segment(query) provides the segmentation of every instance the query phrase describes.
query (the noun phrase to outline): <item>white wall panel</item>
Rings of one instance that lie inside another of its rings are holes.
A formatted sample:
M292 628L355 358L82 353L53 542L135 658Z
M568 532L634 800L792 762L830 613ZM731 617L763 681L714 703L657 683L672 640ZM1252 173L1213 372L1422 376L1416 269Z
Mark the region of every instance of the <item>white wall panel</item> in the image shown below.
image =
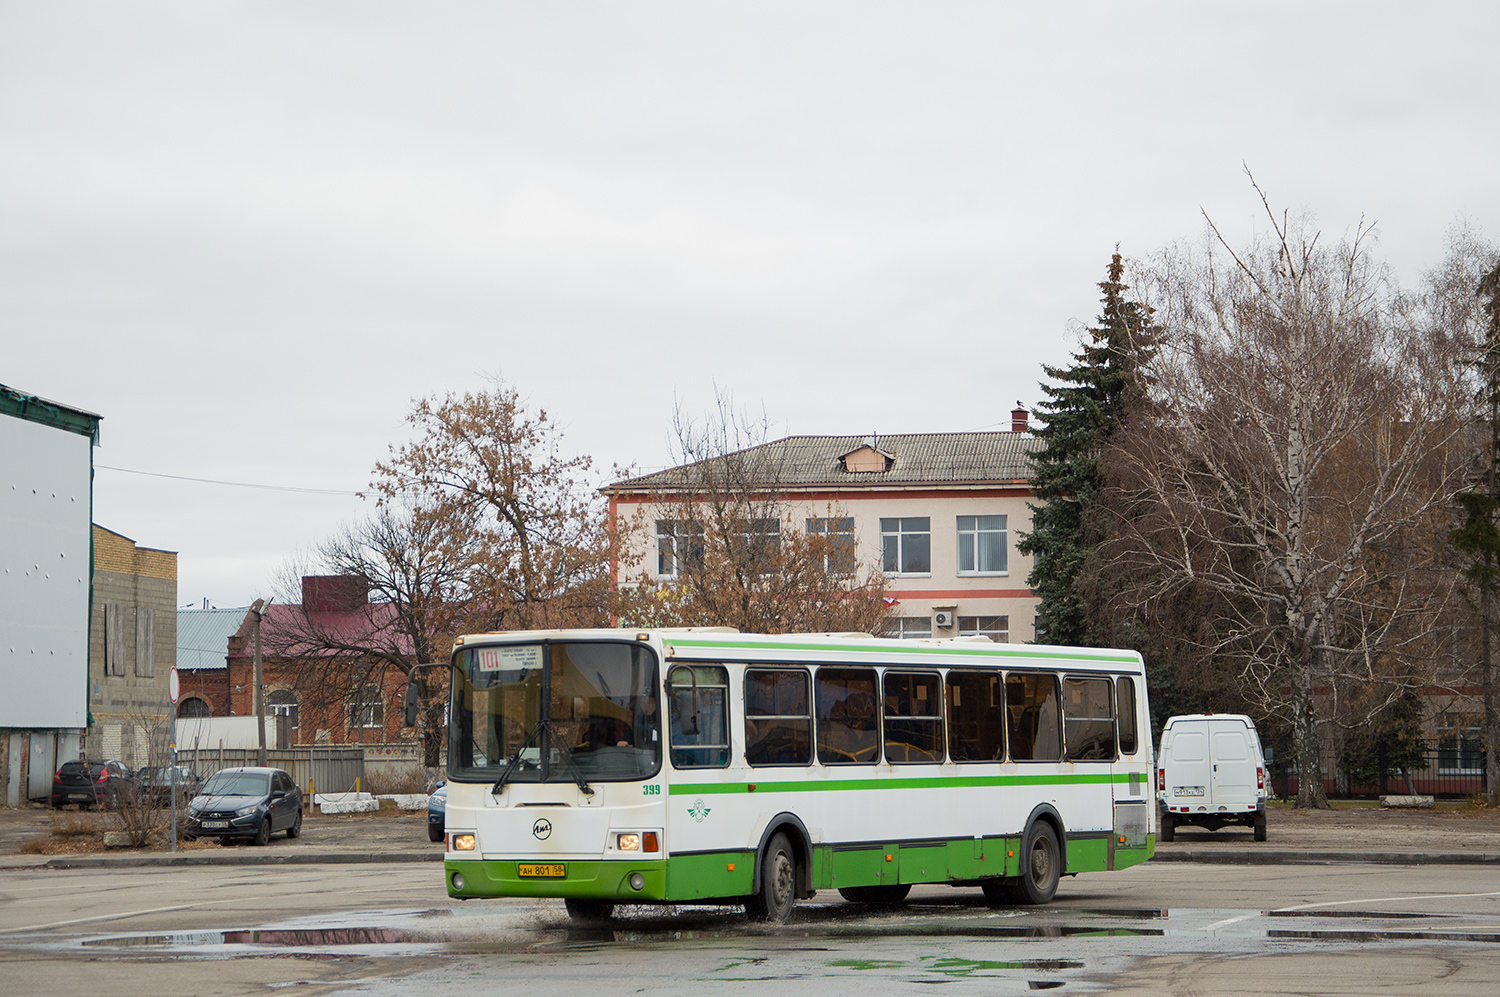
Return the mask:
M88 437L0 414L0 690L0 727L37 728L81 728L87 726L87 675L91 520L90 499L91 445Z

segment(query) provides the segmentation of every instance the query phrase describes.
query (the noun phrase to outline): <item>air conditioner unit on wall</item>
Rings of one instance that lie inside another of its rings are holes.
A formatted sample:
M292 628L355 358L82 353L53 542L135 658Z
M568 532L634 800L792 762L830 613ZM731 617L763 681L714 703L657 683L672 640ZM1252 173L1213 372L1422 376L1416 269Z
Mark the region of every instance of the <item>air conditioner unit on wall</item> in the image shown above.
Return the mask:
M948 628L953 626L954 620L954 612L944 610L942 611L936 611L933 616L933 623L934 627L943 628Z

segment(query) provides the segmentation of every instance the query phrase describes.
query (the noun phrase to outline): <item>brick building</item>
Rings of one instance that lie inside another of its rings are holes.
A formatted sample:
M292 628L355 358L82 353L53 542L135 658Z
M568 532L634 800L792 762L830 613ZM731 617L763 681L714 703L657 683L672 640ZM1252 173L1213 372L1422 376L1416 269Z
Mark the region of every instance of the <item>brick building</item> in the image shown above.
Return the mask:
M376 647L405 662L415 661L410 641L393 629L397 609L389 603L370 603L367 581L349 576L308 576L303 578L301 604L270 603L261 620L262 675L268 715L286 718L279 723L278 740L288 745L383 744L414 741L414 733L403 726L404 670L373 656L331 650L331 644ZM228 712L237 716L253 716L253 614L247 611L226 644Z
M88 667L90 724L84 749L91 759L118 759L133 767L147 764L169 744L172 709L168 682L176 657L177 553L138 546L133 540L96 524L93 528L94 564Z

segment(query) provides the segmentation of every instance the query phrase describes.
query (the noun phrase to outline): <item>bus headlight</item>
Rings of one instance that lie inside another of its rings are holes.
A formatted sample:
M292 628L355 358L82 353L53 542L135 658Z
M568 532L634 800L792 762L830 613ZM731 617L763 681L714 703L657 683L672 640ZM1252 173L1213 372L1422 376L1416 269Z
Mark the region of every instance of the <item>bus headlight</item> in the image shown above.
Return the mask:
M640 851L640 835L637 833L622 833L617 835L617 849L623 851Z
M476 839L474 834L469 833L467 834L456 834L452 836L452 846L453 850L474 850L476 846Z

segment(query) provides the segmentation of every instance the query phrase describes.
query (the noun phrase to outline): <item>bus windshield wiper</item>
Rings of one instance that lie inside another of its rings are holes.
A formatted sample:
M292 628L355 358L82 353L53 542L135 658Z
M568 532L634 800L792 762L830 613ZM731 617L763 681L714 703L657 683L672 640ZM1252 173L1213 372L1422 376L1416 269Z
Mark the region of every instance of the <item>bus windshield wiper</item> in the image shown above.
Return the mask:
M562 741L556 727L549 721L543 721L547 733L549 745L556 748L565 762L568 770L581 792L588 796L592 796L595 792L585 779L574 758L571 748Z
M521 760L522 754L526 747L530 746L532 735L536 734L541 724L529 730L523 740L522 746L515 751L509 758L505 767L491 789L491 795L498 795L503 789L509 778Z

